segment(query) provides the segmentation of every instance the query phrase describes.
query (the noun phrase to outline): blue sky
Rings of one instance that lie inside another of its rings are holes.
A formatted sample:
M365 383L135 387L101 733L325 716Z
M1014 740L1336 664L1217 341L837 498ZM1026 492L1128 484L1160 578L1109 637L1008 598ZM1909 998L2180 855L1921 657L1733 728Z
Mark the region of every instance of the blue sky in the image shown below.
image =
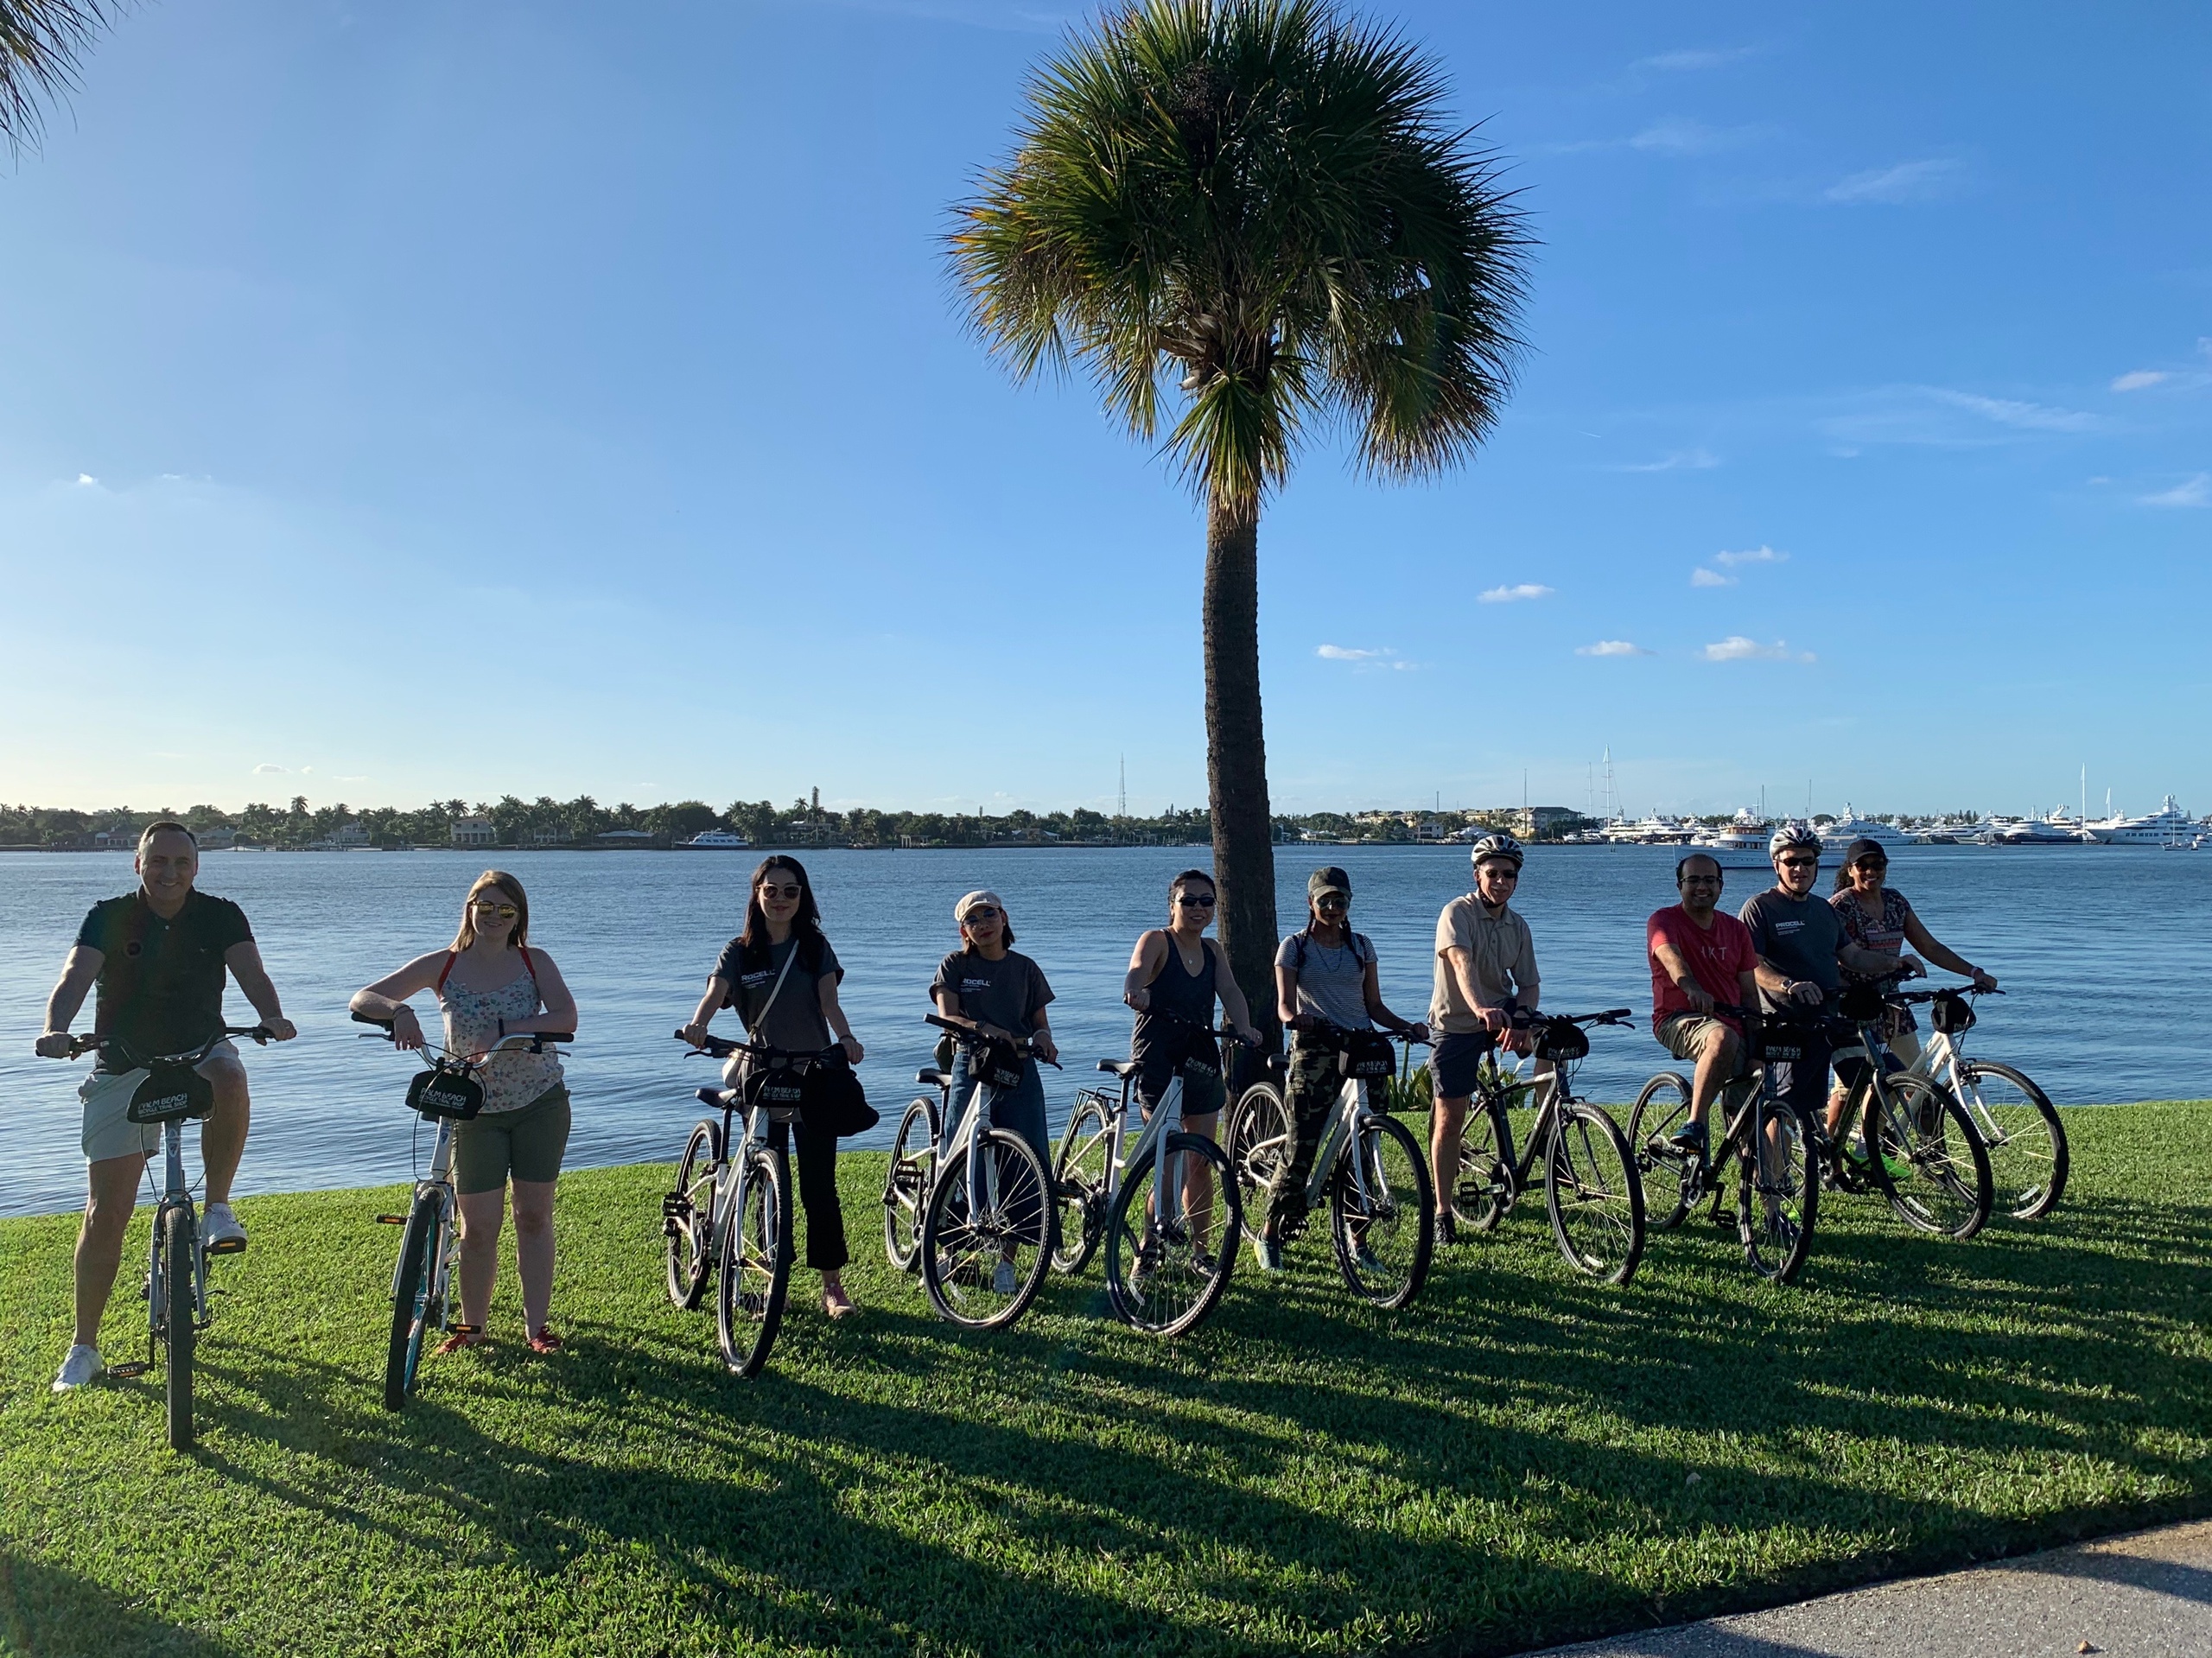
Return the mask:
M962 331L938 251L948 206L1007 145L1026 73L1078 14L1034 3L346 5L205 0L127 16L0 201L0 797L79 805L591 793L606 801L772 797L944 809L1110 804L1124 753L1133 808L1202 801L1199 512L1166 467L1105 422L1084 384L1015 388ZM2085 762L2094 803L2212 808L2204 628L2212 524L2212 15L2197 7L1421 5L1376 8L1442 59L1464 116L1507 156L1539 238L1523 383L1478 462L1433 485L1377 486L1317 446L1262 521L1262 634L1273 796L1287 810L1421 802L1586 801L1590 764L1609 746L1630 810L1794 806L2019 810L2073 797Z

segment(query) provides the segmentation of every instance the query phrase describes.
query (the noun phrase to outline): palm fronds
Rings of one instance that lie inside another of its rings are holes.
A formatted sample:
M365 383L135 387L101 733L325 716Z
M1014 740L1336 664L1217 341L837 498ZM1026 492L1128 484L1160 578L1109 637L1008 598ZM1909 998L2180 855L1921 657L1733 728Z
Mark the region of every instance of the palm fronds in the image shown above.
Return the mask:
M42 100L60 98L77 86L76 62L118 8L118 0L0 0L0 137L12 156L37 146L42 126Z
M958 207L947 251L975 328L1018 377L1077 364L1096 379L1108 410L1147 440L1178 405L1164 448L1192 480L1211 492L1255 496L1282 480L1308 426L1343 422L1365 467L1390 475L1431 473L1466 457L1498 418L1522 346L1516 330L1532 239L1492 154L1442 119L1445 89L1439 67L1387 29L1351 21L1328 0L1134 0L1037 72L1013 154Z

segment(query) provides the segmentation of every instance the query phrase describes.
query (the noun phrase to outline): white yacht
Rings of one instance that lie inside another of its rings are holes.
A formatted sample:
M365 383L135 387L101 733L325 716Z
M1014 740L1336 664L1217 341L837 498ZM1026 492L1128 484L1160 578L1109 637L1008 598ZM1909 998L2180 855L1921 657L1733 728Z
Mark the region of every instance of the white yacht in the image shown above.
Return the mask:
M751 844L747 838L727 830L710 829L698 833L690 839L675 842L675 849L726 851L748 849Z
M2116 816L2087 824L2088 832L2099 842L2107 844L2160 847L2192 841L2200 833L2201 826L2179 809L2174 797L2169 793L2157 813L2133 817Z
M2096 837L2078 817L2069 816L2063 802L2046 816L2021 820L1993 820L1987 843L2009 846L2037 845L2096 844Z
M1738 810L1728 824L1706 830L1695 837L1690 844L1712 849L1750 852L1766 851L1772 828L1768 821L1745 807Z
M1824 849L1839 852L1857 839L1872 840L1886 848L1910 844L1910 837L1890 824L1876 819L1859 817L1847 802L1844 815L1820 829Z

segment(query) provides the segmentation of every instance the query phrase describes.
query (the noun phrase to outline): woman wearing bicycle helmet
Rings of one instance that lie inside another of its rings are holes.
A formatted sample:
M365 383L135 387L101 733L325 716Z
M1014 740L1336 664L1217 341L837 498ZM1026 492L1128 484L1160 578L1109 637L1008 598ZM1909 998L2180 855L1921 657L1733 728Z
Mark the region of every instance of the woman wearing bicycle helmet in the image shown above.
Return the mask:
M499 1047L509 1036L575 1030L576 1006L550 954L528 945L529 905L519 880L504 871L488 870L472 885L464 901L459 931L450 949L429 953L354 994L352 1011L391 1022L394 1043L404 1050L426 1045L422 1028L406 998L433 990L444 1013L444 1047L456 1054L488 1057L481 1074L486 1102L478 1116L456 1125L453 1172L461 1217L461 1322L438 1350L448 1353L480 1342L497 1274L499 1239L511 1186L517 1257L529 1346L542 1355L558 1350L563 1342L546 1324L555 1269L554 1201L556 1180L570 1128L570 1102L557 1055Z

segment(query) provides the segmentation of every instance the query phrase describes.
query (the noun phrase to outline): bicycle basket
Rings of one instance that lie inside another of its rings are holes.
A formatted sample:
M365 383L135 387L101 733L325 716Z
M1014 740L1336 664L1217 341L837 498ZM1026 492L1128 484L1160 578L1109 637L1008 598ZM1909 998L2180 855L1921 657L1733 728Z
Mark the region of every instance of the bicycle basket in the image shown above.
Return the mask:
M417 1074L411 1081L407 1096L407 1107L427 1117L467 1121L478 1115L484 1106L482 1084L474 1076L435 1068Z
M212 1083L195 1070L185 1065L159 1065L149 1067L148 1075L136 1089L125 1114L129 1121L142 1124L158 1124L177 1120L205 1118L212 1113L214 1102Z
M1854 985L1844 990L1839 1001L1839 1010L1842 1018L1855 1024L1878 1023L1885 1015L1886 1003L1879 986L1871 983Z
M1392 1077L1396 1068L1395 1050L1389 1039L1374 1032L1350 1032L1338 1054L1339 1073L1348 1078L1371 1079Z
M1537 1056L1554 1063L1565 1063L1579 1060L1589 1055L1591 1046L1586 1032L1571 1020L1562 1018L1545 1020L1535 1045Z
M1946 991L1937 994L1930 1005L1930 1019L1936 1031L1946 1035L1955 1036L1970 1030L1977 1021L1977 1016L1971 1004L1963 997L1954 992Z

